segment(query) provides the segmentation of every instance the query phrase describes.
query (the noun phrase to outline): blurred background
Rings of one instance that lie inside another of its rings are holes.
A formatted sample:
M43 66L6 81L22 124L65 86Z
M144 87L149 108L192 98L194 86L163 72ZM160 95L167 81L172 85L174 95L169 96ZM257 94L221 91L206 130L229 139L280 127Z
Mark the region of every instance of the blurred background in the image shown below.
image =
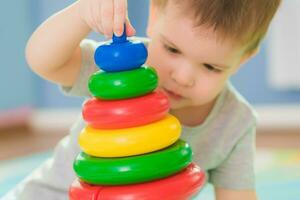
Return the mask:
M70 126L81 112L81 106L83 99L63 96L55 84L43 80L32 72L26 63L24 53L25 46L28 39L37 26L54 13L72 3L72 0L41 0L21 1L11 0L2 2L0 9L0 126L0 180L5 180L6 184L0 190L0 196L12 187L36 166L51 154L51 150L57 141L67 134ZM300 52L300 16L299 12L300 2L294 1L284 1L261 48L260 53L243 67L232 79L234 85L256 109L259 115L257 141L258 151L257 166L259 181L258 187L261 199L271 199L284 198L289 194L288 200L299 199L300 177ZM129 16L137 31L137 36L145 36L149 1L129 0ZM20 173L12 175L13 169L16 163L25 164L28 168L16 169ZM103 37L92 32L88 37L101 41Z

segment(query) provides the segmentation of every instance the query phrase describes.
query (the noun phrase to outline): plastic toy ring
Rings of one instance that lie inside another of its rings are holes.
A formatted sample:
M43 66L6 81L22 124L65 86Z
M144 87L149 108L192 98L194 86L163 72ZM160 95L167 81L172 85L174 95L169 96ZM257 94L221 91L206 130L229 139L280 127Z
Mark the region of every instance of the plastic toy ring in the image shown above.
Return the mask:
M93 184L108 185L118 185L139 183L163 178L171 175L181 170L189 165L192 160L192 151L189 145L185 142L179 139L176 143L164 149L150 153L136 156L117 158L101 158L90 156L82 152L76 157L74 164L74 169L78 177L85 182Z
M85 121L88 125L94 128L101 129L116 129L133 127L148 124L161 119L166 116L169 110L169 102L167 96L161 91L155 91L147 95L135 98L120 100L110 101L102 100L95 98L90 99L83 105L83 109L82 114Z
M133 199L140 200L138 199L149 200L182 200L191 199L196 193L200 191L204 184L206 179L205 174L199 167L192 163L186 168L180 172L172 176L162 179L140 184L125 185L119 186L94 186L77 180L73 182L72 186L70 188L69 192L70 196L70 200L124 200Z
M107 100L122 99L131 98L135 97L142 96L153 91L157 87L158 81L158 77L156 71L150 67L145 66L134 70L111 73L100 71L95 73L90 77L88 85L89 90L94 97L101 99Z
M95 129L88 126L82 130L79 136L79 144L82 150L86 153L93 156L100 157L120 157L136 155L152 152L166 147L172 144L178 140L180 136L181 132L181 126L179 122L173 115L168 115L164 118L156 122L142 126L135 127L122 129Z

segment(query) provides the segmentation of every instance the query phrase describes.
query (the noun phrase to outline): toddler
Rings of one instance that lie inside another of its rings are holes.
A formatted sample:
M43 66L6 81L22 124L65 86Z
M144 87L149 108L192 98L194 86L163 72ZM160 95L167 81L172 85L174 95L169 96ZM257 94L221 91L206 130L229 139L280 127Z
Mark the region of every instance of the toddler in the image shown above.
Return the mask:
M280 3L279 0L151 0L147 33L148 38L139 38L147 46L149 55L146 64L154 67L158 73L159 79L159 88L164 91L170 100L171 108L170 112L179 119L183 127L181 138L190 144L194 153L194 162L207 172L207 181L214 186L215 195L217 200L256 200L254 166L256 120L254 111L247 102L230 83L229 79L241 66L258 52L259 46ZM125 23L127 36L134 36L135 30L127 17L127 0L79 0L52 16L47 20L34 32L29 41L26 50L26 58L32 70L44 78L58 84L66 95L90 97L87 85L90 75L98 70L94 62L94 51L100 43L92 40L84 39L92 30L111 38L113 33L122 35ZM81 116L71 129L70 134L57 145L53 157L47 161L38 169L4 197L4 200L33 200L37 199L50 200L61 200L68 199L68 188L76 177L72 168L73 160L80 150L77 141L78 134L85 125Z

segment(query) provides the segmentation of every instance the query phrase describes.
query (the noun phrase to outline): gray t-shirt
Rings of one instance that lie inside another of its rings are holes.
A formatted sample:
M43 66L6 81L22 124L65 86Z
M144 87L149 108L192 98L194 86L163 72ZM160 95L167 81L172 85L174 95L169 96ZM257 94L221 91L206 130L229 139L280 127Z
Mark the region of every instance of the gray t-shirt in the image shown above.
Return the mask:
M255 133L256 121L256 114L242 96L228 83L219 96L211 112L205 121L201 125L193 127L183 126L181 138L190 144L194 154L193 161L207 172L208 181L215 186L230 189L254 189L255 185L254 176ZM33 200L38 194L38 199L51 200L59 200L68 199L68 189L73 180L76 178L72 168L74 157L81 151L77 142L78 135L85 125L81 115L78 120L70 130L70 134L61 141L56 147L53 157L48 160L39 168L7 195L3 200ZM98 70L94 62L94 50L100 44L92 40L85 39L81 42L82 54L82 64L81 71L73 86L69 88L61 87L62 91L67 95L74 96L83 96L88 98L91 96L87 88L89 76ZM144 38L138 38L146 43L149 42Z

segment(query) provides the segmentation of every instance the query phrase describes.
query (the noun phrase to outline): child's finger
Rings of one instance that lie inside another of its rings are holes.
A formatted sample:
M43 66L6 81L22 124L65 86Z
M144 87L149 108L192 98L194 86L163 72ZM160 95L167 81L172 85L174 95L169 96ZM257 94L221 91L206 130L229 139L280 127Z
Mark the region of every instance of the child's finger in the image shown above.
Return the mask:
M111 36L112 38L113 26L113 1L111 0L104 0L102 1L101 10L101 19L103 31L104 35L105 35L110 38Z
M126 32L127 36L131 36L135 35L136 31L134 27L132 25L127 16L126 23Z
M124 24L126 19L127 7L127 0L114 0L114 32L117 36L121 36L123 34L124 28Z

